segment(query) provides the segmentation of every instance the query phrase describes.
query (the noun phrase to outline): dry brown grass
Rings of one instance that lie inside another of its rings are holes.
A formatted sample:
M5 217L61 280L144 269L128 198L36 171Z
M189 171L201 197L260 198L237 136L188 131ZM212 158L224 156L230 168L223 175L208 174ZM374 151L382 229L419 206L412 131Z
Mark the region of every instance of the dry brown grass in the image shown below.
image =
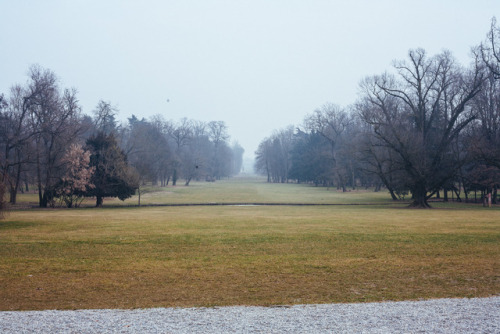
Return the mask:
M500 211L496 209L438 209L425 211L372 206L308 207L187 207L14 211L0 225L0 310L163 307L168 306L258 305L375 301L451 297L477 297L495 295L500 292Z

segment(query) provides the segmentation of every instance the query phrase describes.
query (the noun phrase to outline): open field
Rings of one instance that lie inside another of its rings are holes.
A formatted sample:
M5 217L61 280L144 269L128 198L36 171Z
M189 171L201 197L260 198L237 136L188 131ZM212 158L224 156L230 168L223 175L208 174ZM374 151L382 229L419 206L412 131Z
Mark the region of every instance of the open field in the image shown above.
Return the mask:
M372 301L452 297L482 297L500 294L500 209L458 204L437 205L435 210L412 210L400 205L391 205L387 194L362 191L343 194L332 190L294 185L269 185L261 182L239 181L210 183L172 189L143 200L174 203L195 202L218 202L223 198L228 202L264 202L373 203L377 205L335 206L205 206L83 209L13 210L0 224L0 310L110 308L138 308L176 306L261 305Z
M391 203L390 197L386 191L375 193L371 190L362 189L343 193L335 188L327 188L308 185L286 184L271 184L265 182L265 178L251 177L237 177L232 179L213 182L193 182L187 188L180 179L177 186L159 187L142 187L141 204L145 205L152 204L218 203L315 203L319 204L332 203L342 204L379 203ZM133 206L138 204L138 195L123 201L111 198L104 199L104 206ZM18 200L21 205L37 206L38 196L32 192L28 194L18 194ZM83 206L95 206L95 199L85 199Z

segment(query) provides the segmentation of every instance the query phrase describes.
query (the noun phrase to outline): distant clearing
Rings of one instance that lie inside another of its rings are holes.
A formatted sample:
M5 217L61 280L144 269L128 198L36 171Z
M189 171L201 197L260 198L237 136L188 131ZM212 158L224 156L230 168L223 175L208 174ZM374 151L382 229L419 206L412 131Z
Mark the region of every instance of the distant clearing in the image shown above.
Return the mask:
M492 296L500 294L500 209L460 204L436 204L436 210L414 210L391 202L387 194L361 190L345 193L310 186L271 184L242 179L211 183L196 183L188 187L167 188L165 192L148 192L142 199L144 203L259 202L336 203L379 203L385 205L327 206L210 206L80 209L13 210L0 225L0 310L108 308L140 308L178 306L263 305L402 300L427 298ZM104 205L121 203L106 200ZM124 203L133 204L134 198Z

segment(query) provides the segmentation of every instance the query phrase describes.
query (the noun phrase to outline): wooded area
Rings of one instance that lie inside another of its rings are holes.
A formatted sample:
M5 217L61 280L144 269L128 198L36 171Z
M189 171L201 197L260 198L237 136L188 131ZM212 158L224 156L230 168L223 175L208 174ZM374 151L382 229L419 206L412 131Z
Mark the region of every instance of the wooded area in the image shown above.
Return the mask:
M429 207L428 199L442 193L446 202L450 193L459 200L469 200L472 191L482 199L491 194L495 204L500 180L500 29L493 19L485 41L472 49L470 66L464 67L456 62L448 51L430 57L423 49L410 50L407 60L395 61L393 71L365 78L360 84L359 99L349 107L343 108L334 104L326 104L305 117L303 125L276 130L271 136L262 140L256 152L255 170L267 176L268 182L306 182L342 189L364 187L386 188L395 200L411 194L414 207ZM175 122L158 115L146 120L132 115L124 125L116 121L117 110L109 101L99 101L91 116L82 113L75 89L60 89L56 74L35 64L30 68L26 85L14 85L8 95L0 94L0 205L5 206L6 196L11 204L15 204L17 193L37 188L40 208L57 205L78 206L84 197L96 197L96 206L101 206L104 197L128 198L147 183L160 186L175 185L181 177L187 187L193 179L212 181L240 173L244 150L237 142L230 146L227 126L221 121L202 122L185 118Z
M368 77L361 81L359 99L352 105L345 108L332 104L327 104L305 117L303 125L296 128L292 126L276 131L269 137L262 140L256 153L255 169L267 176L268 182L307 182L342 189L361 187L387 188L394 200L411 194L414 207L429 207L428 200L433 196L442 193L446 202L450 193L459 200L468 200L472 193L480 192L482 199L491 193L495 204L500 180L500 31L496 22L492 20L491 29L485 41L472 49L471 64L466 68L457 63L448 50L431 57L422 49L409 50L407 60L394 62L393 71Z
M99 101L91 116L82 113L75 89L60 89L56 75L51 70L35 65L30 68L27 85L14 85L8 96L0 95L0 201L5 207L6 196L11 204L15 204L17 194L35 188L38 193L40 208L64 204L69 207L78 206L84 197L96 197L96 206L101 206L104 197L116 197L123 199L130 197L146 182L166 186L171 182L175 186L179 178L183 178L187 186L192 179L204 179L212 181L238 173L242 164L243 148L237 143L230 146L227 126L221 121L205 122L183 119L178 122L167 121L160 114L148 120L131 115L126 124L119 124L115 118L118 110L109 102Z

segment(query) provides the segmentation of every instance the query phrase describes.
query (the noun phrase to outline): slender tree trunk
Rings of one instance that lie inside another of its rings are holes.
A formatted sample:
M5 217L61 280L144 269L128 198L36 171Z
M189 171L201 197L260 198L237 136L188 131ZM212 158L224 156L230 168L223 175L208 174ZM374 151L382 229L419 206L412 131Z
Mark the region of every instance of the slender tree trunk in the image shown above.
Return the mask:
M6 203L4 199L5 195L5 184L0 179L0 218L1 220L4 216L4 214L3 212L6 208Z
M17 200L17 195L20 183L21 176L21 172L22 168L20 162L17 167L17 170L15 182L13 191L11 193L10 203L12 204L16 204Z
M397 201L399 200L394 191L392 188L388 188L389 191L392 199L393 201Z
M176 186L177 178L177 169L174 169L173 174L172 181L172 185L175 186Z
M138 205L140 208L141 204L141 190L140 183L139 181L138 192Z

